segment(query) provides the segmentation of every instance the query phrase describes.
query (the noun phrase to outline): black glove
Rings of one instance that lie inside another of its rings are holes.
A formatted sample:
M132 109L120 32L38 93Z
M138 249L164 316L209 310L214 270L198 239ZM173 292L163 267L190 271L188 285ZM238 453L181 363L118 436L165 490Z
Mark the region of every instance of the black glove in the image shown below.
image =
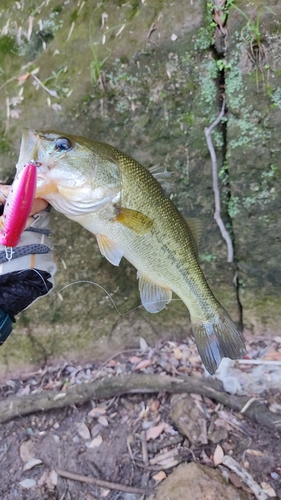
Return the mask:
M54 260L53 247L49 237L50 207L33 216L34 221L28 229L23 232L18 246L13 249L11 261L7 259L6 250L4 246L0 245L0 347L12 331L12 324L15 320L14 316L31 305L38 298L47 294L51 291L54 285L54 275L56 271L56 266Z

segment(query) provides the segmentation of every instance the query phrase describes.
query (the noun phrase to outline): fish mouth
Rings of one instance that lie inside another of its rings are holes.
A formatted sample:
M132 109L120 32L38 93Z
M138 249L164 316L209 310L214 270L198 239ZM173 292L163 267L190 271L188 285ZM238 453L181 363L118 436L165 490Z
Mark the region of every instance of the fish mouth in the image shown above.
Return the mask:
M26 128L23 131L18 162L16 166L18 173L22 169L27 162L34 161L38 160L39 140L39 135L35 130Z

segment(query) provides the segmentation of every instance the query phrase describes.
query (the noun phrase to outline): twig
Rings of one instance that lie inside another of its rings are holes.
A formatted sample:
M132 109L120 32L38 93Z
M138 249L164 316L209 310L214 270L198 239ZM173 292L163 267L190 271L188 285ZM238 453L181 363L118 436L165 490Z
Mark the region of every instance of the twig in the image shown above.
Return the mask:
M40 393L23 396L13 396L0 401L0 424L17 417L27 415L35 412L61 408L72 405L82 404L93 399L108 399L126 394L148 394L161 392L172 393L194 393L211 398L237 411L241 411L249 400L248 396L240 396L229 394L223 391L221 382L189 376L174 377L155 374L127 374L103 379L72 386L63 392L55 390L44 391ZM280 416L270 411L264 401L255 401L244 411L244 415L258 423L281 433Z
M141 434L142 450L143 461L145 465L149 465L148 454L148 449L146 436L146 432L144 429Z
M223 459L222 463L235 473L247 484L254 494L257 499L260 500L268 500L268 496L264 490L260 488L260 486L255 482L250 474L237 462L234 459L227 455L225 455Z
M256 398L252 397L254 398L250 398L245 405L240 411L241 414L245 413L245 412L250 406L253 402L258 400L258 398Z
M132 487L123 485L122 484L105 481L98 479L78 474L69 471L65 471L60 469L56 470L56 471L59 476L69 479L95 485L101 487L124 492L128 493L143 494L147 495L149 494L153 494L153 491L148 489Z
M177 448L173 448L173 449L168 451L164 453L160 453L156 455L152 458L149 460L150 465L160 465L161 467L161 462L169 458L174 458L174 456L179 454L179 449ZM182 449L181 450L182 452Z
M146 36L147 36L147 39L149 39L152 33L157 30L155 23L152 23L152 24Z
M274 360L270 360L254 359L256 360L250 359L240 359L242 360L237 360L239 364L256 365L266 365L277 366L281 366L281 361Z
M233 254L234 256L232 240L221 218L220 195L218 181L218 175L217 160L216 155L212 141L211 134L213 130L220 122L224 115L226 102L224 98L221 110L218 116L214 122L208 127L204 129L206 139L212 162L213 185L213 189L215 201L215 210L214 217L221 232L221 234L225 241L226 241L228 254L227 258L227 262L233 262Z
M53 97L60 98L55 90L52 90L46 87L36 75L32 74L31 75L36 82L48 93Z
M21 72L7 80L0 86L0 93L4 87L13 81L18 79L22 74L22 71L27 68L35 62L33 61L30 62L22 67L21 70Z

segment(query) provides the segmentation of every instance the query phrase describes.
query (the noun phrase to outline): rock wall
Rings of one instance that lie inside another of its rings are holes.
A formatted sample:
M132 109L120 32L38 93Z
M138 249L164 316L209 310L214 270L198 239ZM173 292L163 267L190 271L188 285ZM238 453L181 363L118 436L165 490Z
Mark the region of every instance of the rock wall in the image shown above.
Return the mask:
M266 3L276 14L254 2L250 10L240 2L234 2L246 15L231 7L226 18L221 12L224 25L219 30L213 19L214 11L203 0L189 3L183 0L166 3L161 1L129 2L104 1L101 5L96 1L63 3L52 0L23 5L7 2L1 7L0 66L0 112L3 125L0 136L0 177L2 181L12 180L19 149L22 128L26 126L43 130L48 128L79 134L110 143L132 155L146 167L160 163L167 166L174 176L173 201L185 214L201 218L204 227L199 253L202 267L213 290L237 323L244 326L245 332L254 335L278 333L280 314L279 213L280 205L280 142L278 126L281 112L280 5L272 0ZM56 248L58 268L56 290L47 298L39 301L21 315L12 336L1 349L1 372L60 359L103 359L126 346L136 346L140 335L152 343L158 338L184 337L191 332L188 310L176 299L159 315L149 315L140 307L135 270L123 259L119 268L114 268L99 254L94 237L57 213L53 213L53 237ZM227 263L226 245L213 218L214 204L210 155L203 130L212 123L220 111L224 93L228 104L225 118L212 134L219 168L222 216L233 239L235 255L234 263ZM252 35L260 12L260 45L257 49ZM101 286L109 293L119 311L112 304Z

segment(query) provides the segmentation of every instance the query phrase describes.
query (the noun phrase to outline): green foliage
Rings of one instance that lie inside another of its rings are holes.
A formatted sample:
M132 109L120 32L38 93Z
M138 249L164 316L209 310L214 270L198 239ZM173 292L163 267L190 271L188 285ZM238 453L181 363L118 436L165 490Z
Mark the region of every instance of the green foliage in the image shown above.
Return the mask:
M17 52L17 45L15 37L12 36L8 34L7 34L0 37L0 61L6 55L11 54L9 55L16 54Z
M236 5L234 0L228 0L227 5L228 8L232 7L238 11L246 20L247 22L244 30L246 37L249 41L253 50L254 45L256 45L260 51L261 49L262 41L262 37L260 23L262 11L266 10L275 16L275 13L270 7L262 5L256 9L256 18L252 19L241 9Z
M194 43L194 46L196 50L205 50L209 49L213 42L213 28L211 32L211 30L207 28L201 27L199 30Z
M281 88L279 87L278 87L274 90L270 89L271 91L269 96L271 99L272 103L272 107L275 108L281 109ZM269 88L268 91L269 93Z
M96 84L99 80L101 76L102 70L103 67L105 63L110 56L110 52L104 59L99 59L96 49L94 45L95 44L90 44L91 51L92 53L93 59L91 62L89 67L90 71L90 75L92 83L92 84Z
M204 254L200 255L200 257L201 261L205 262L209 262L208 263L213 261L216 260L217 256L215 254L211 253L207 254Z
M229 200L227 210L228 208L228 213L231 218L233 218L237 215L238 215L240 211L240 206L239 208L240 202L239 197L237 196L231 196L231 197Z

